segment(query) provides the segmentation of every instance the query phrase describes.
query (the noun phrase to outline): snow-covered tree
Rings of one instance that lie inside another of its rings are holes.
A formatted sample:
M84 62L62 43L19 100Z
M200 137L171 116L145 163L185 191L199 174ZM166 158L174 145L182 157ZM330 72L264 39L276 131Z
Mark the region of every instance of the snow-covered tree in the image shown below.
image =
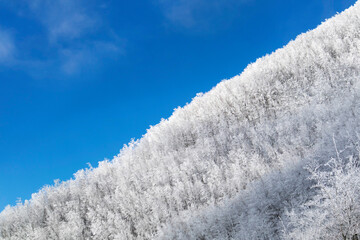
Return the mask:
M314 169L310 169L311 173L311 179L317 183L312 187L316 189L317 193L312 199L304 204L288 213L290 220L290 230L285 234L287 239L332 239L357 240L360 236L360 168L359 155L351 156L346 159L336 158L331 159L329 162Z

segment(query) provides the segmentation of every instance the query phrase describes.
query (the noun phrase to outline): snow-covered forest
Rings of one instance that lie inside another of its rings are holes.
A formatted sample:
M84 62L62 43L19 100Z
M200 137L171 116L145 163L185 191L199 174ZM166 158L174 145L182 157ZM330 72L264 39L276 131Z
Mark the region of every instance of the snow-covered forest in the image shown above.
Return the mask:
M252 63L238 76L221 82L209 92L197 95L190 104L175 110L171 117L150 128L140 140L129 142L113 160L100 162L98 167L81 170L74 174L74 178L64 182L55 182L53 186L46 186L32 195L31 199L6 208L0 215L0 239L201 239L356 239L360 238L360 61L360 1L353 6L323 23L315 29L299 36L284 47Z

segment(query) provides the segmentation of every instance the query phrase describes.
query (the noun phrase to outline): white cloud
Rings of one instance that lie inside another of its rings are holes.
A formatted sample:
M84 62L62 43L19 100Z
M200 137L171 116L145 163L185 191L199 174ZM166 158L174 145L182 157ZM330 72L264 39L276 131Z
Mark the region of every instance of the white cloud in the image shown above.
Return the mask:
M72 75L76 73L81 69L83 63L84 64L88 64L94 61L93 56L85 49L77 50L73 50L65 49L61 51L61 59L62 63L61 65L61 69L64 73L68 75Z
M55 23L51 23L49 26L49 31L50 37L53 41L57 41L60 38L64 38L71 39L79 37L83 34L84 34L88 31L91 30L91 26L93 26L95 22L91 20L85 15L78 14L74 14L65 19L60 19L60 21L55 21Z
M201 6L202 4L201 5L202 0L196 0L192 1L184 0L173 1L165 0L161 0L160 3L162 5L165 17L173 23L179 24L184 26L186 27L190 27L194 25L195 23L195 19L194 12L197 8Z
M21 43L26 43L18 46L18 55L14 58L15 46L14 42L10 35L0 29L0 63L14 59L13 63L19 66L33 76L44 77L58 75L70 76L91 69L100 69L97 67L102 66L102 60L114 58L124 55L124 40L116 35L111 28L103 25L101 14L98 10L105 6L98 6L98 8L91 8L90 4L84 0L28 0L6 1L0 0L0 4L13 11L18 18L24 20L31 19L30 24L34 24L37 29L37 34L32 36L24 35L20 32L16 32L16 36L26 37ZM38 48L39 41L44 44L42 48Z
M221 15L222 13L232 11L240 6L249 0L157 0L157 2L161 8L166 19L172 24L187 28L201 28L206 27L210 24L216 20L217 16Z
M125 41L121 39L117 39L117 40L113 42L99 41L95 41L89 44L84 47L78 49L74 48L61 49L60 54L61 70L67 75L72 75L82 71L86 68L97 66L101 65L101 60L105 58L111 58L126 54L125 53L124 50Z
M30 9L38 20L46 27L50 41L55 43L59 41L66 41L82 37L92 31L98 25L100 20L94 15L89 13L89 10L85 8L81 1L65 0L34 0L28 2L29 9Z
M0 29L0 64L7 64L14 60L13 59L15 51L15 45L14 41L12 37L9 33L5 31Z

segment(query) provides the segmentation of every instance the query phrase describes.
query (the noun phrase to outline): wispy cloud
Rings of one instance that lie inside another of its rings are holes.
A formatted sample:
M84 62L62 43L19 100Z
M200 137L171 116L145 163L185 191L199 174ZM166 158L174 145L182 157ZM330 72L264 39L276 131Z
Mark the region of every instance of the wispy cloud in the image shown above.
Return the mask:
M28 2L28 7L39 21L46 27L50 41L54 42L59 41L64 41L82 37L95 29L99 23L100 19L99 19L87 9L82 1L64 0L33 0Z
M192 1L186 0L179 0L175 1L165 0L160 0L159 2L163 9L164 14L167 19L173 23L182 25L183 26L188 27L192 27L196 22L195 16L195 12L197 9L201 9L201 5L203 5L203 1L201 0L196 0Z
M26 45L16 46L13 37L0 29L0 64L5 61L14 57L14 51L18 48L20 53L14 63L18 65L23 69L35 69L46 74L50 71L57 71L57 73L52 72L51 75L58 74L72 75L90 68L99 69L95 66L101 66L101 60L124 55L125 41L121 38L108 27L104 27L101 14L99 12L102 6L97 7L91 6L86 0L19 0L12 2L0 0L0 4L6 5L11 9L20 20L24 20L31 19L31 23L26 22L25 24L35 24L35 28L42 28L36 31L37 36L22 35L22 32L17 32L16 36L25 37ZM39 49L38 47L39 39L44 46ZM32 76L41 76L41 74L33 74L34 70L30 70ZM40 71L43 66L44 70Z
M101 65L101 59L106 58L113 58L125 54L125 42L120 39L115 42L95 41L81 48L65 48L60 50L60 63L61 69L64 73L68 75L72 75L77 73L83 69L90 66L92 67Z
M0 63L3 64L8 64L13 61L16 48L15 49L15 44L13 39L10 33L4 30L1 30L0 28Z
M190 29L195 29L206 28L217 20L220 15L224 15L226 19L226 17L229 13L239 7L246 2L251 0L157 0L157 2L161 8L165 17L171 24Z

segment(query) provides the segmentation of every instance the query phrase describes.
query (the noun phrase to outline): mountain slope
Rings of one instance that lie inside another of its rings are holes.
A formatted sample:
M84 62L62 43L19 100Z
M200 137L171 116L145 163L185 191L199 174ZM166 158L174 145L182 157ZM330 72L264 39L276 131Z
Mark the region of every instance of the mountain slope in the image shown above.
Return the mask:
M185 219L191 216L196 221L198 214L205 214L215 207L250 195L254 205L259 206L265 201L256 201L256 186L264 179L275 179L268 191L274 190L275 183L281 185L282 173L291 184L278 191L285 194L275 205L274 216L283 211L282 201L293 199L293 194L302 196L298 203L306 201L312 196L311 183L302 167L312 158L321 163L335 155L334 137L339 148L347 146L350 139L356 139L360 126L359 76L360 70L360 3L327 21L314 30L301 35L281 49L250 64L241 75L222 82L206 94L196 96L190 104L176 110L170 118L149 129L140 141L132 142L111 161L100 162L98 167L78 171L72 180L45 187L22 204L4 210L0 216L0 238L5 239L122 239L185 238L214 238L214 236L188 235L190 223ZM279 220L267 214L266 227L260 226L249 231L252 238L280 238ZM243 225L237 224L237 236L245 237L242 229L253 226L246 214L241 216ZM289 193L290 186L297 186L298 178L302 182L294 192ZM223 231L225 235L232 231L231 223Z

